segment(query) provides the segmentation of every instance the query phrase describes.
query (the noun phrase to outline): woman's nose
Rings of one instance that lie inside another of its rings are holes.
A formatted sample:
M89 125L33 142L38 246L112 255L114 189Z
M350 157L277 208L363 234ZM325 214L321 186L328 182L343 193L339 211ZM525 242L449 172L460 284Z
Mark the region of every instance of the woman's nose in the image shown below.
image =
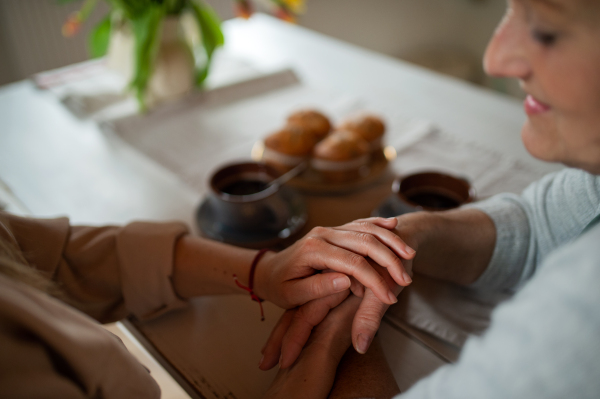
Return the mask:
M487 47L484 57L484 69L487 74L491 76L502 77L508 77L520 79L526 79L530 73L530 66L527 58L526 43L529 32L525 21L520 21L514 11L509 8L503 19L500 23Z

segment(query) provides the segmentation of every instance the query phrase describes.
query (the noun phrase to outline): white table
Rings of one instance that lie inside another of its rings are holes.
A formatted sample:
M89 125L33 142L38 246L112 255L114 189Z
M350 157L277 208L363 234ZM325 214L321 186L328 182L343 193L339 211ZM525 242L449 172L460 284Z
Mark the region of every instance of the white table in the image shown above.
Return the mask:
M94 122L76 119L51 93L37 90L31 82L24 81L0 88L0 178L30 213L36 216L68 215L75 224L123 224L135 219L163 220L179 219L194 227L193 215L201 196L180 181L171 173L130 148L107 140ZM358 95L373 108L385 115L400 113L431 120L456 137L472 140L517 158L533 162L521 144L519 132L525 117L519 101L409 65L401 61L353 46L262 15L257 15L248 21L232 20L225 23L226 45L224 51L250 62L259 69L270 70L291 66L305 85ZM403 389L445 362L398 331L385 324L380 333L387 355ZM219 306L221 299L210 298L196 302L189 313L157 321L154 331L171 329L179 324L194 323ZM256 397L268 382L269 376L260 378L249 391L237 397ZM427 357L421 369L407 368L405 360L417 355ZM266 327L257 325L256 338L266 338ZM201 334L202 328L181 334L183 338ZM279 311L267 308L273 322ZM558 166L539 164L550 172ZM247 309L255 310L251 303Z

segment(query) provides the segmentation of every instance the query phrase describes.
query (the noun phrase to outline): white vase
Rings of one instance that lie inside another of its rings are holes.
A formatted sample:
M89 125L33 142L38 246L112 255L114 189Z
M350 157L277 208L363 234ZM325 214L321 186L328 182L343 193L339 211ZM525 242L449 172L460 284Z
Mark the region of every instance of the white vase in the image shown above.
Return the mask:
M151 106L161 102L182 96L194 87L194 57L189 45L183 35L179 16L164 18L160 32L160 39L151 75L146 89L145 98L147 105ZM135 63L134 52L134 36L129 25L125 23L113 23L113 27L106 61L108 67L121 73L127 81L131 80L134 74Z

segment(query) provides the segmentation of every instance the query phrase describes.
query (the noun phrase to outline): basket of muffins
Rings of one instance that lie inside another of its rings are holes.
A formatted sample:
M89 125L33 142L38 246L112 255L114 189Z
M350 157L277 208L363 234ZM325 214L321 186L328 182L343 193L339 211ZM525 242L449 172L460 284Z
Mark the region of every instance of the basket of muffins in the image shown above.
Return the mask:
M322 111L312 109L301 109L288 116L283 127L267 135L262 143L261 151L253 157L272 166L283 174L303 163L308 166L303 173L291 180L289 184L304 191L330 192L357 188L380 177L387 167L387 161L384 155L383 147L385 130L385 124L381 117L368 113L361 113L345 119L335 126Z

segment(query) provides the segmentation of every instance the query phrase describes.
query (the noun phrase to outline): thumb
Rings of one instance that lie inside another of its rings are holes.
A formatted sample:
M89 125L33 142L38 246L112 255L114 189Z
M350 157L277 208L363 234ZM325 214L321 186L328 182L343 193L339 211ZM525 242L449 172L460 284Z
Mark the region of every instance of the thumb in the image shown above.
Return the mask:
M389 305L381 302L373 293L370 289L367 289L364 297L354 317L352 328L352 339L353 345L356 351L362 354L366 353L380 325L383 316Z
M287 283L287 299L291 307L298 306L313 300L329 296L336 293L349 289L351 286L351 281L349 277L342 273L330 272L313 275L302 279L292 280Z

